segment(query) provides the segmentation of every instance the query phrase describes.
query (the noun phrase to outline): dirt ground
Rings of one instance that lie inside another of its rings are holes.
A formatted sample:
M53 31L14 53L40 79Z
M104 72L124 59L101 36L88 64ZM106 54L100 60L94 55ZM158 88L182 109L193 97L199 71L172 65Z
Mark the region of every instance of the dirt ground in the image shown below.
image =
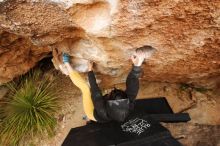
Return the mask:
M171 132L176 138L180 139L180 142L187 146L220 146L220 116L216 116L220 114L218 114L220 102L218 96L213 94L209 91L202 93L190 88L177 84L162 83L150 82L141 82L138 98L147 98L163 96L166 97L169 103L175 112L180 112L185 111L189 112L192 119L189 123L171 124L164 124ZM81 95L80 91L73 85L71 81L68 77L56 72L54 76L58 77L56 81L57 85L56 88L61 90L60 96L61 102L61 107L57 115L58 123L55 136L49 138L45 136L34 141L33 145L42 146L60 146L70 130L72 128L84 125L86 124L86 121L82 119L84 115L82 102ZM122 89L124 88L124 84L123 83L115 86ZM212 135L211 139L209 138L211 134Z

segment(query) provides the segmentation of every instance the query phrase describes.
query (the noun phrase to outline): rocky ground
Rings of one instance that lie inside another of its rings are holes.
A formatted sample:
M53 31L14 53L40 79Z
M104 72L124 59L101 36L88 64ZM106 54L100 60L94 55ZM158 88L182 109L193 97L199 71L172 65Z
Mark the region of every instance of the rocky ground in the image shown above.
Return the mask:
M217 95L210 91L198 91L192 88L177 84L162 83L156 82L141 82L141 88L137 98L148 98L152 97L165 96L171 106L175 112L189 112L191 116L192 120L188 123L168 124L164 124L171 132L183 145L188 146L220 146L220 121L218 112L220 108L219 106L220 100ZM41 146L60 146L71 128L80 126L85 125L86 122L83 120L84 112L83 112L81 96L80 92L72 83L69 78L56 72L54 74L57 78L57 89L61 89L60 97L61 101L61 108L57 115L58 120L58 124L55 136L50 138L46 137L40 138L35 140L33 144ZM116 87L123 88L123 84L118 84Z

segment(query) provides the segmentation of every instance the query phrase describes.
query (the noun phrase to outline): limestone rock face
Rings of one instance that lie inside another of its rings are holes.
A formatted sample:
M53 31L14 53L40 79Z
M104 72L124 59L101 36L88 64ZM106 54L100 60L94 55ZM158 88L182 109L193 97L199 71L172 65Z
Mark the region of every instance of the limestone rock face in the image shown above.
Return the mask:
M43 1L31 0L27 1L23 0L2 0L0 3L0 29L1 33L0 38L0 83L6 82L17 76L27 72L37 62L53 49L57 48L61 52L66 52L73 56L72 65L81 71L85 71L87 66L87 60L93 60L96 64L96 71L100 73L100 78L103 83L113 84L123 82L128 72L131 65L129 61L129 57L136 48L146 45L151 45L157 49L156 54L143 65L144 72L142 78L143 80L169 82L182 82L211 87L215 86L219 83L220 67L220 0L214 0L210 1L202 0L195 1L173 0L76 0L72 1L66 0L41 0Z
M34 46L29 38L21 37L17 35L11 34L7 32L3 32L0 36L0 45L1 43L0 50L0 83L4 83L9 81L13 79L13 78L22 74L26 72L31 68L41 59L48 53L49 49L48 47L40 47Z

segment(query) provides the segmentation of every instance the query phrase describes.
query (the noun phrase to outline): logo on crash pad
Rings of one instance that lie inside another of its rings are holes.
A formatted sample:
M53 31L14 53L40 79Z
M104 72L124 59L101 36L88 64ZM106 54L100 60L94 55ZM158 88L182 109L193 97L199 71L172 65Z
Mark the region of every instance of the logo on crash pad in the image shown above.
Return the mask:
M144 132L151 126L146 120L138 118L134 118L136 119L132 119L122 125L121 126L122 130L125 132L134 133L138 135L139 135Z

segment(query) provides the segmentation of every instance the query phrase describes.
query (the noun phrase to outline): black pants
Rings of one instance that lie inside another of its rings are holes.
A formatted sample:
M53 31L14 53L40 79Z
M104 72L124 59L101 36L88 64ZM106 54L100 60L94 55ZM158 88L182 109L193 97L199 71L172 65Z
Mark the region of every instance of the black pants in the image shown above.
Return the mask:
M102 93L96 81L96 79L93 71L91 71L88 73L88 77L90 85L92 98L93 103L95 108L94 115L97 121L108 121L110 120L107 114L105 103ZM139 78L141 70L141 68L139 67L134 66L130 72L126 80L126 88L125 92L130 100L130 103L133 104L136 97L138 93L139 87Z

